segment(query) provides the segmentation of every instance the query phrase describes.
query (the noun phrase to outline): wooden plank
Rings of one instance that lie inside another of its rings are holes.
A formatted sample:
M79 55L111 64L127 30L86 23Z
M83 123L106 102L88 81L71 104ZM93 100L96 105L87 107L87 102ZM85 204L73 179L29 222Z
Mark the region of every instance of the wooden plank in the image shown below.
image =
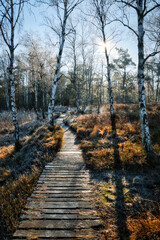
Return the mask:
M77 183L77 182L73 184L72 182L68 183L69 182L50 182L46 184L44 183L42 184L38 183L37 186L39 187L43 187L48 186L48 187L52 186L55 187L53 186L57 187L55 186L64 187L62 186L71 187L83 187L81 186L85 187L89 187L89 185L84 182L85 183Z
M34 193L30 196L33 197L38 196L42 196L42 197L44 196L48 198L68 198L66 199L71 198L76 198L74 199L83 198L88 198L86 197L92 198L93 196L90 192L88 195L88 193L86 194L82 193L84 194L77 193L79 194L71 193L62 193L64 192L56 194L50 193L46 192L48 193L41 192L37 193L33 192Z
M65 175L62 174L62 177L59 176L55 174L54 175L52 174L47 174L40 176L39 180L40 179L47 180L57 180L57 181L61 179L62 181L63 179L65 183L67 179L67 181L71 180L70 181L72 180L73 182L76 181L81 180L90 182L90 178L89 176L79 175L80 176L76 175L78 176L74 175L75 176L67 175L69 176Z
M43 214L36 212L37 213L33 212L30 214L25 214L21 215L21 220L29 220L38 219L45 220L43 219L50 220L84 220L97 219L101 219L97 216L99 215L95 215L83 214L84 215L76 214Z
M88 181L82 180L82 179L77 181L73 180L75 181L70 180L64 181L64 179L60 180L62 179L56 180L58 179L54 180L51 179L47 180L38 180L38 184L42 184L53 183L67 183L72 184L70 183L74 184L78 183L81 184L85 183L88 184L86 183L90 184L90 182Z
M30 207L34 208L38 209L36 208L55 209L74 209L78 208L91 209L92 205L88 203L78 202L53 202L55 203L49 202L45 202L41 201L43 202L28 202L26 206L26 208Z
M69 191L67 190L72 191L76 191L81 190L82 191L89 190L89 188L85 188L82 186L79 187L75 186L63 186L65 187L59 186L46 186L42 187L38 186L36 189L40 191L45 189L46 190L62 190Z
M65 190L61 191L62 190L45 190L45 188L42 192L42 190L38 190L38 189L34 191L34 193L38 193L42 194L40 193L55 194L76 194L74 195L81 194L85 193L84 194L86 193L87 194L92 192L87 190L83 191L79 190L80 191L72 190L63 191Z
M53 169L47 169L45 170L44 168L43 173L45 172L49 173L48 172L60 173L58 172L63 173L71 173L69 172L76 174L82 173L81 174L85 173L89 173L90 171L86 169L84 170L78 170L80 171L76 170L75 171L64 169L59 169L61 170Z
M62 230L73 229L83 229L90 228L101 227L102 225L100 221L101 220L96 219L86 220L80 221L82 220L66 220L62 219L64 220L28 220L22 220L24 221L20 222L19 229L54 229L58 230L58 229Z
M24 210L23 213L26 214L34 214L35 211L35 213L44 214L72 214L85 215L83 214L97 215L97 212L95 210L91 209L82 209L84 208L80 209L44 209L46 208L38 209L28 208Z
M73 174L67 173L69 174L63 173L59 173L61 174L57 173L59 174L49 173L43 174L45 173L41 174L41 177L53 178L57 177L55 178L67 178L80 177L89 178L89 174L79 174L77 173L78 174Z
M18 237L23 237L23 239L36 239L35 237L37 237L37 239L41 239L39 238L48 239L62 238L66 239L66 238L70 239L74 238L85 239L94 240L99 239L101 238L96 238L98 234L97 233L96 231L88 229L87 230L79 231L61 230L62 231L54 230L34 230L34 229L29 231L27 230L17 230L13 236L13 240L14 239Z
M92 200L89 198L72 198L74 197L70 198L59 198L61 197L57 198L52 198L54 197L50 198L52 197L38 195L38 196L28 198L28 201L44 201L42 200L51 202L55 203L53 202L75 202L79 201L77 202L81 201L82 203L82 201L85 202L89 202Z

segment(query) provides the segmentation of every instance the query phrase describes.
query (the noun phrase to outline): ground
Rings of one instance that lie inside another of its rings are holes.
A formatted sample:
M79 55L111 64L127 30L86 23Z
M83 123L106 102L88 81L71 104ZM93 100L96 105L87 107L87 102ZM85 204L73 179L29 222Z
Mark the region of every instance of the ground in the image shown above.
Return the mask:
M152 142L155 153L148 158L142 146L141 139L140 125L137 105L115 105L116 119L116 129L113 130L110 121L108 108L103 108L101 114L87 114L83 116L68 115L65 121L75 131L80 142L79 146L83 151L84 158L87 165L91 172L93 187L96 197L95 205L104 221L106 227L105 231L106 239L115 240L121 239L142 240L160 239L160 177L159 173L160 169L160 137L160 112L159 114L160 105L156 103L148 105L148 111Z
M14 148L13 127L10 116L6 116L8 113L2 113L1 118L2 126L1 124L0 134L1 138L0 143L0 206L1 204L0 213L1 217L0 222L0 239L11 239L13 233L16 229L18 222L19 217L22 209L26 203L27 198L32 192L37 183L39 177L44 167L48 162L52 161L56 153L60 148L62 143L63 135L63 131L61 127L55 125L54 130L48 129L45 121L41 119L37 121L36 116L34 112L20 112L18 116L19 120L20 128L20 138L21 148L19 151L15 151Z
M79 146L83 152L84 159L90 172L92 185L92 189L95 193L94 204L102 219L105 227L104 232L106 239L111 240L125 239L129 240L156 240L160 239L160 165L159 157L160 153L160 103L147 105L148 109L151 137L155 154L148 158L142 147L138 109L138 105L115 105L116 117L116 129L112 129L109 116L108 107L101 108L101 114L87 114L78 116L69 114L65 120L76 133ZM16 228L17 221L22 207L26 203L26 198L30 195L45 164L53 159L54 154L59 148L61 146L63 133L61 129L57 127L55 132L51 132L44 124L44 122L36 122L36 116L33 112L31 118L24 123L23 119L20 125L21 133L22 148L20 152L15 154L13 144L13 128L8 117L4 117L2 123L3 128L0 129L1 140L0 141L0 181L1 187L0 202L3 207L0 211L1 217L0 239L6 239L4 232L8 234L8 240L10 235Z

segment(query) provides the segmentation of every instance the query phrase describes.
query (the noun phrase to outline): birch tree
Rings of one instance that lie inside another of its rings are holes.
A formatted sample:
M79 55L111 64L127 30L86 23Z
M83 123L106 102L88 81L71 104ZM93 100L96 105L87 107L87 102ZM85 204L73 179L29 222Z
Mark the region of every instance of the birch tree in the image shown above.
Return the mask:
M86 56L87 58L86 54L87 54L85 50L87 44L84 38L84 28L82 27L81 45L82 63L82 113L84 113L85 109L85 84L87 80L86 79Z
M46 22L47 24L53 32L57 34L59 38L59 49L57 57L57 62L54 76L53 80L51 96L48 108L48 116L49 126L52 127L54 122L53 115L55 101L55 97L57 86L58 78L59 80L60 70L62 57L64 46L65 41L66 37L70 32L70 30L67 30L67 21L69 17L73 11L83 0L53 0L48 4L51 6L55 8L56 8L57 19L59 20L59 24L58 28L55 26L50 18L46 18Z
M0 30L1 28L4 23L5 19L7 16L9 12L10 7L8 3L7 2L9 1L5 0L0 0Z
M145 63L149 57L156 55L158 52L157 45L158 47L157 43L155 44L155 48L153 52L152 52L146 56L145 57L144 50L144 37L145 35L144 22L147 16L151 13L157 9L160 9L160 5L159 1L153 0L155 1L147 0L128 0L130 1L122 0L116 0L114 1L121 4L120 8L123 10L123 15L122 19L115 19L120 22L124 25L124 26L128 28L136 35L138 44L138 83L139 101L140 123L141 121L142 137L143 147L146 151L147 153L151 153L153 152L152 147L149 128L147 112L146 107L146 98L145 94L144 75L144 67ZM129 16L127 16L126 8L132 9L136 12L137 20L137 29L134 28L130 25L129 20Z
M15 49L16 49L18 45L15 45L15 32L18 22L19 19L23 9L24 3L24 1L20 0L11 0L5 1L7 0L1 0L1 13L4 13L3 17L3 21L1 21L0 30L3 39L8 49L9 63L9 78L11 91L10 96L11 109L12 113L12 118L15 129L15 147L18 148L19 144L19 128L17 118L17 114L15 102L15 86L13 73Z
M78 112L80 112L79 99L78 82L77 84L78 79L77 72L77 48L80 46L77 46L77 33L75 28L73 26L72 29L73 27L72 32L73 30L72 36L68 39L69 41L69 45L71 46L69 46L71 50L71 54L73 59L73 72L71 74L71 81L74 87L75 95L75 100L77 111Z
M107 66L107 70L108 86L109 98L110 106L110 110L111 120L113 120L114 116L114 115L113 96L112 91L111 79L110 66L109 52L107 46L106 30L107 24L107 16L109 5L109 1L107 0L92 0L92 3L94 7L95 11L95 17L97 21L98 27L101 32L102 39L104 44L104 50Z
M7 71L8 63L8 59L5 53L3 53L2 57L0 59L0 67L2 71L3 79L5 83L4 82L5 88L5 93L6 107L8 111L10 110L9 101L9 85Z

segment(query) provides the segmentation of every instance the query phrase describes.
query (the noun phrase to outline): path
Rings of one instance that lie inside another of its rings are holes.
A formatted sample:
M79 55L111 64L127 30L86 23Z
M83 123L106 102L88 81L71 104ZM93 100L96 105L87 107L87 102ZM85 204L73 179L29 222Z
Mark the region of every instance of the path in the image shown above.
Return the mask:
M91 240L101 239L101 236L98 230L101 226L100 220L92 207L91 201L93 197L89 180L89 172L85 169L85 165L83 160L81 151L75 143L75 136L63 123L63 116L58 120L58 124L62 126L65 130L63 147L53 162L47 164L43 172L40 177L36 188L31 196L28 200L25 210L26 210L26 214L22 215L19 229L14 234L13 239L93 239Z

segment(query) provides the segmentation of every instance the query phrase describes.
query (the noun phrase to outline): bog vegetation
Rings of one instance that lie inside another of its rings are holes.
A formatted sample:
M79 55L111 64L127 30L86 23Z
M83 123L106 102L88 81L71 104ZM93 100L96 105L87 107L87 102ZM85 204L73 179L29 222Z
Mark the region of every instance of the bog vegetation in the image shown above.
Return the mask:
M148 167L150 165L155 166L159 163L160 149L160 104L156 103L148 105L148 115L150 124L151 136L155 155L148 157L142 146L140 124L139 118L138 105L134 104L127 105L121 104L115 104L115 115L116 127L114 130L112 126L109 113L109 108L105 107L101 107L102 114L89 114L77 117L76 119L71 119L71 124L69 118L67 120L71 125L72 129L76 131L78 138L82 139L80 146L83 150L85 160L88 165L93 168L98 170L111 169L115 168L115 154L117 154L121 162L121 167L125 169L136 169Z
M159 239L160 235L160 175L159 177L160 163L160 104L156 103L147 105L151 136L153 147L155 154L149 157L147 155L143 148L141 139L140 122L138 119L138 105L134 104L127 105L125 104L114 104L115 110L116 128L112 129L109 110L107 106L101 108L101 113L88 114L77 116L70 114L66 117L65 121L76 133L80 141L79 147L83 150L83 155L88 168L93 170L92 176L95 187L97 198L96 206L103 220L107 230L104 232L107 239L123 239L140 240ZM97 187L97 179L97 175L100 182Z
M60 148L62 144L63 132L62 128L56 125L54 130L49 130L47 126L36 122L31 122L30 117L36 115L33 112L28 118L24 118L25 114L26 113L20 114L23 125L19 125L24 129L24 125L28 131L24 132L23 140L21 140L21 147L20 151L16 152L14 145L14 141L12 138L8 139L9 143L5 141L5 137L1 135L4 146L0 146L0 212L0 239L11 239L12 233L17 229L19 217L22 210L26 203L27 197L30 196L46 163L53 161L54 157L56 153ZM5 113L1 119L2 123L1 133L12 131L12 125L7 124L7 129L5 128L6 126L5 118L6 114ZM12 142L12 146L8 144ZM27 120L26 124L23 123Z

